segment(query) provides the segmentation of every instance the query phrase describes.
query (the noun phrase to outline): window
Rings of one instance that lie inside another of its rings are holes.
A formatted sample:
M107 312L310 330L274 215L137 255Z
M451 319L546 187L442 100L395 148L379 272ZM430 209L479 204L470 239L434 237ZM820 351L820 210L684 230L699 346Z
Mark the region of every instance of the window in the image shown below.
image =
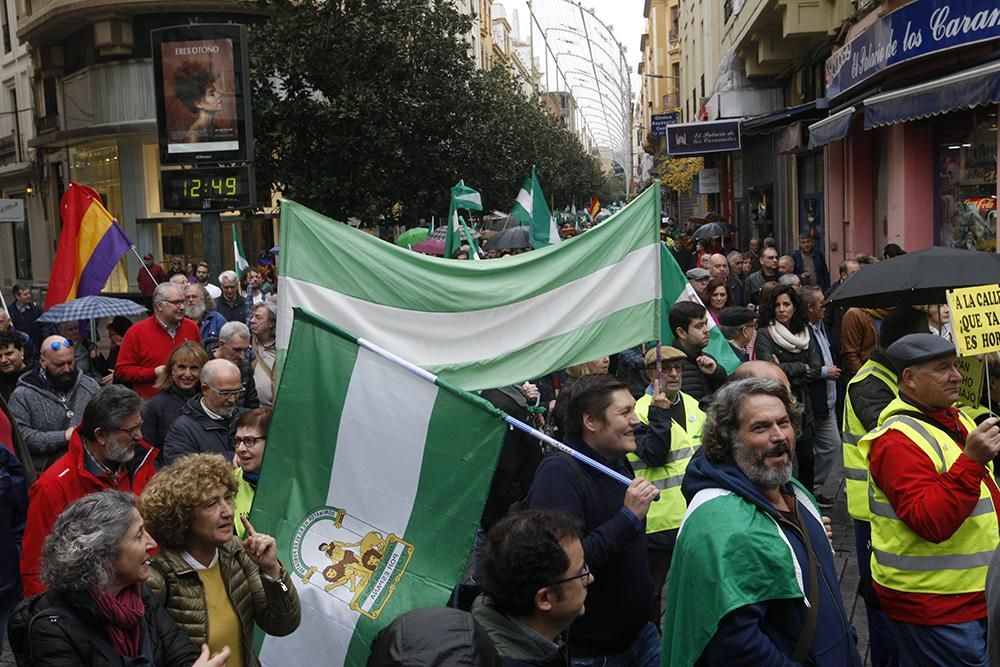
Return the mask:
M2 25L3 35L2 34L3 49L4 53L10 53L12 49L9 15L7 0L0 0L2 7L0 7L0 21L2 21Z
M32 280L31 246L26 202L25 203L25 220L21 222L16 222L11 225L12 231L16 276L19 281L28 281ZM23 199L23 197L14 197Z
M937 243L944 246L983 250L992 252L996 250L997 212L996 181L997 159L997 107L992 104L970 110L951 113L936 120L934 124L937 160L937 203L939 214L934 217L938 221Z

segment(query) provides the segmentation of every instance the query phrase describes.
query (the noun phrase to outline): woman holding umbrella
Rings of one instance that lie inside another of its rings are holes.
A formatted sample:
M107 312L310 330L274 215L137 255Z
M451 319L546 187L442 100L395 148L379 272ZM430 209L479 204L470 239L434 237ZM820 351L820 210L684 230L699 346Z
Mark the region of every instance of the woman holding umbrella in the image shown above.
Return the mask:
M780 366L788 378L794 397L804 409L802 432L796 436L796 455L799 465L797 479L809 490L813 490L813 446L812 409L808 385L821 377L823 362L818 346L812 339L807 323L805 309L794 287L781 285L775 288L762 305L755 344L756 359L774 362Z

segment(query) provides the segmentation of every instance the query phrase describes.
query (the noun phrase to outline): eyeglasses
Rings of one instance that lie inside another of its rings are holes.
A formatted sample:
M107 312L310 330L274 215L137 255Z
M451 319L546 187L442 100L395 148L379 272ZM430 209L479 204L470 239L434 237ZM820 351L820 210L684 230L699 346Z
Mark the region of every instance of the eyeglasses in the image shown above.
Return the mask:
M249 448L256 446L258 441L264 442L267 438L263 436L235 436L234 441L236 447L243 445Z
M54 351L58 351L61 347L72 348L74 343L68 339L64 339L61 341L54 341L50 344L50 348Z
M558 580L552 583L551 586L555 586L570 582L571 581L582 578L585 578L591 575L591 571L588 564L584 562L583 568L580 574Z
M245 393L245 387L241 385L239 389L233 390L220 390L210 385L206 384L209 388L216 392L220 397L225 398L237 398L241 396Z
M130 428L118 428L113 430L126 433L133 438L141 433L141 428L143 424L143 420L139 420L141 421L135 426Z
M182 298L183 299L173 300L164 300L164 302L175 306L182 306L186 304L186 299Z

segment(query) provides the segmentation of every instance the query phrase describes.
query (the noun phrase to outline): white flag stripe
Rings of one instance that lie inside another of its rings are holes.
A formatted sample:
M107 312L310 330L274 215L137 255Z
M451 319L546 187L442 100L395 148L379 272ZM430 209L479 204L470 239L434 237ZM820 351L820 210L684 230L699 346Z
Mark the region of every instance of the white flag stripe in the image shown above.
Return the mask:
M326 316L354 335L366 338L422 367L433 367L440 364L468 363L512 353L536 342L558 336L586 326L626 308L660 298L660 277L648 268L658 260L658 245L650 245L632 251L619 262L565 284L553 290L518 303L487 310L451 313L421 312L367 302L296 278L282 277L284 317L291 321L291 304ZM289 326L279 332L278 347L287 349ZM447 345L442 344L442 332L448 332Z
M531 193L522 188L519 192L516 199L516 203L520 205L525 210L529 217L532 215L533 209L533 197Z
M687 283L684 288L683 292L678 296L675 302L684 301L689 301L704 306L704 304L700 297L691 285ZM716 324L711 314L706 307L706 314L708 322L708 326L710 330L716 326Z
M482 202L480 193L476 192L458 195L454 197L456 208L467 208L469 204L482 208Z

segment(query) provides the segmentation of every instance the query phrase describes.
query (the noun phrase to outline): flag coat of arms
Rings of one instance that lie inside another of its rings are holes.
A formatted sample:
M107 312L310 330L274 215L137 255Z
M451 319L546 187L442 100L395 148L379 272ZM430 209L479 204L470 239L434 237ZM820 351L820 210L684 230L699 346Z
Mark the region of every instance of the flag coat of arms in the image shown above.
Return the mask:
M562 243L501 260L461 262L425 256L394 246L287 200L282 203L280 272L282 297L276 338L279 351L288 348L292 307L302 307L468 390L506 386L659 338L661 305L660 194L658 183L598 227Z
M289 665L364 666L375 634L400 614L419 607L444 606L462 573L483 508L507 425L503 413L479 397L453 387L313 315L297 309L268 438L269 442L252 512L254 527L276 538L280 558L290 572L302 603L302 625L288 637L258 636L258 651L263 665L283 667Z

